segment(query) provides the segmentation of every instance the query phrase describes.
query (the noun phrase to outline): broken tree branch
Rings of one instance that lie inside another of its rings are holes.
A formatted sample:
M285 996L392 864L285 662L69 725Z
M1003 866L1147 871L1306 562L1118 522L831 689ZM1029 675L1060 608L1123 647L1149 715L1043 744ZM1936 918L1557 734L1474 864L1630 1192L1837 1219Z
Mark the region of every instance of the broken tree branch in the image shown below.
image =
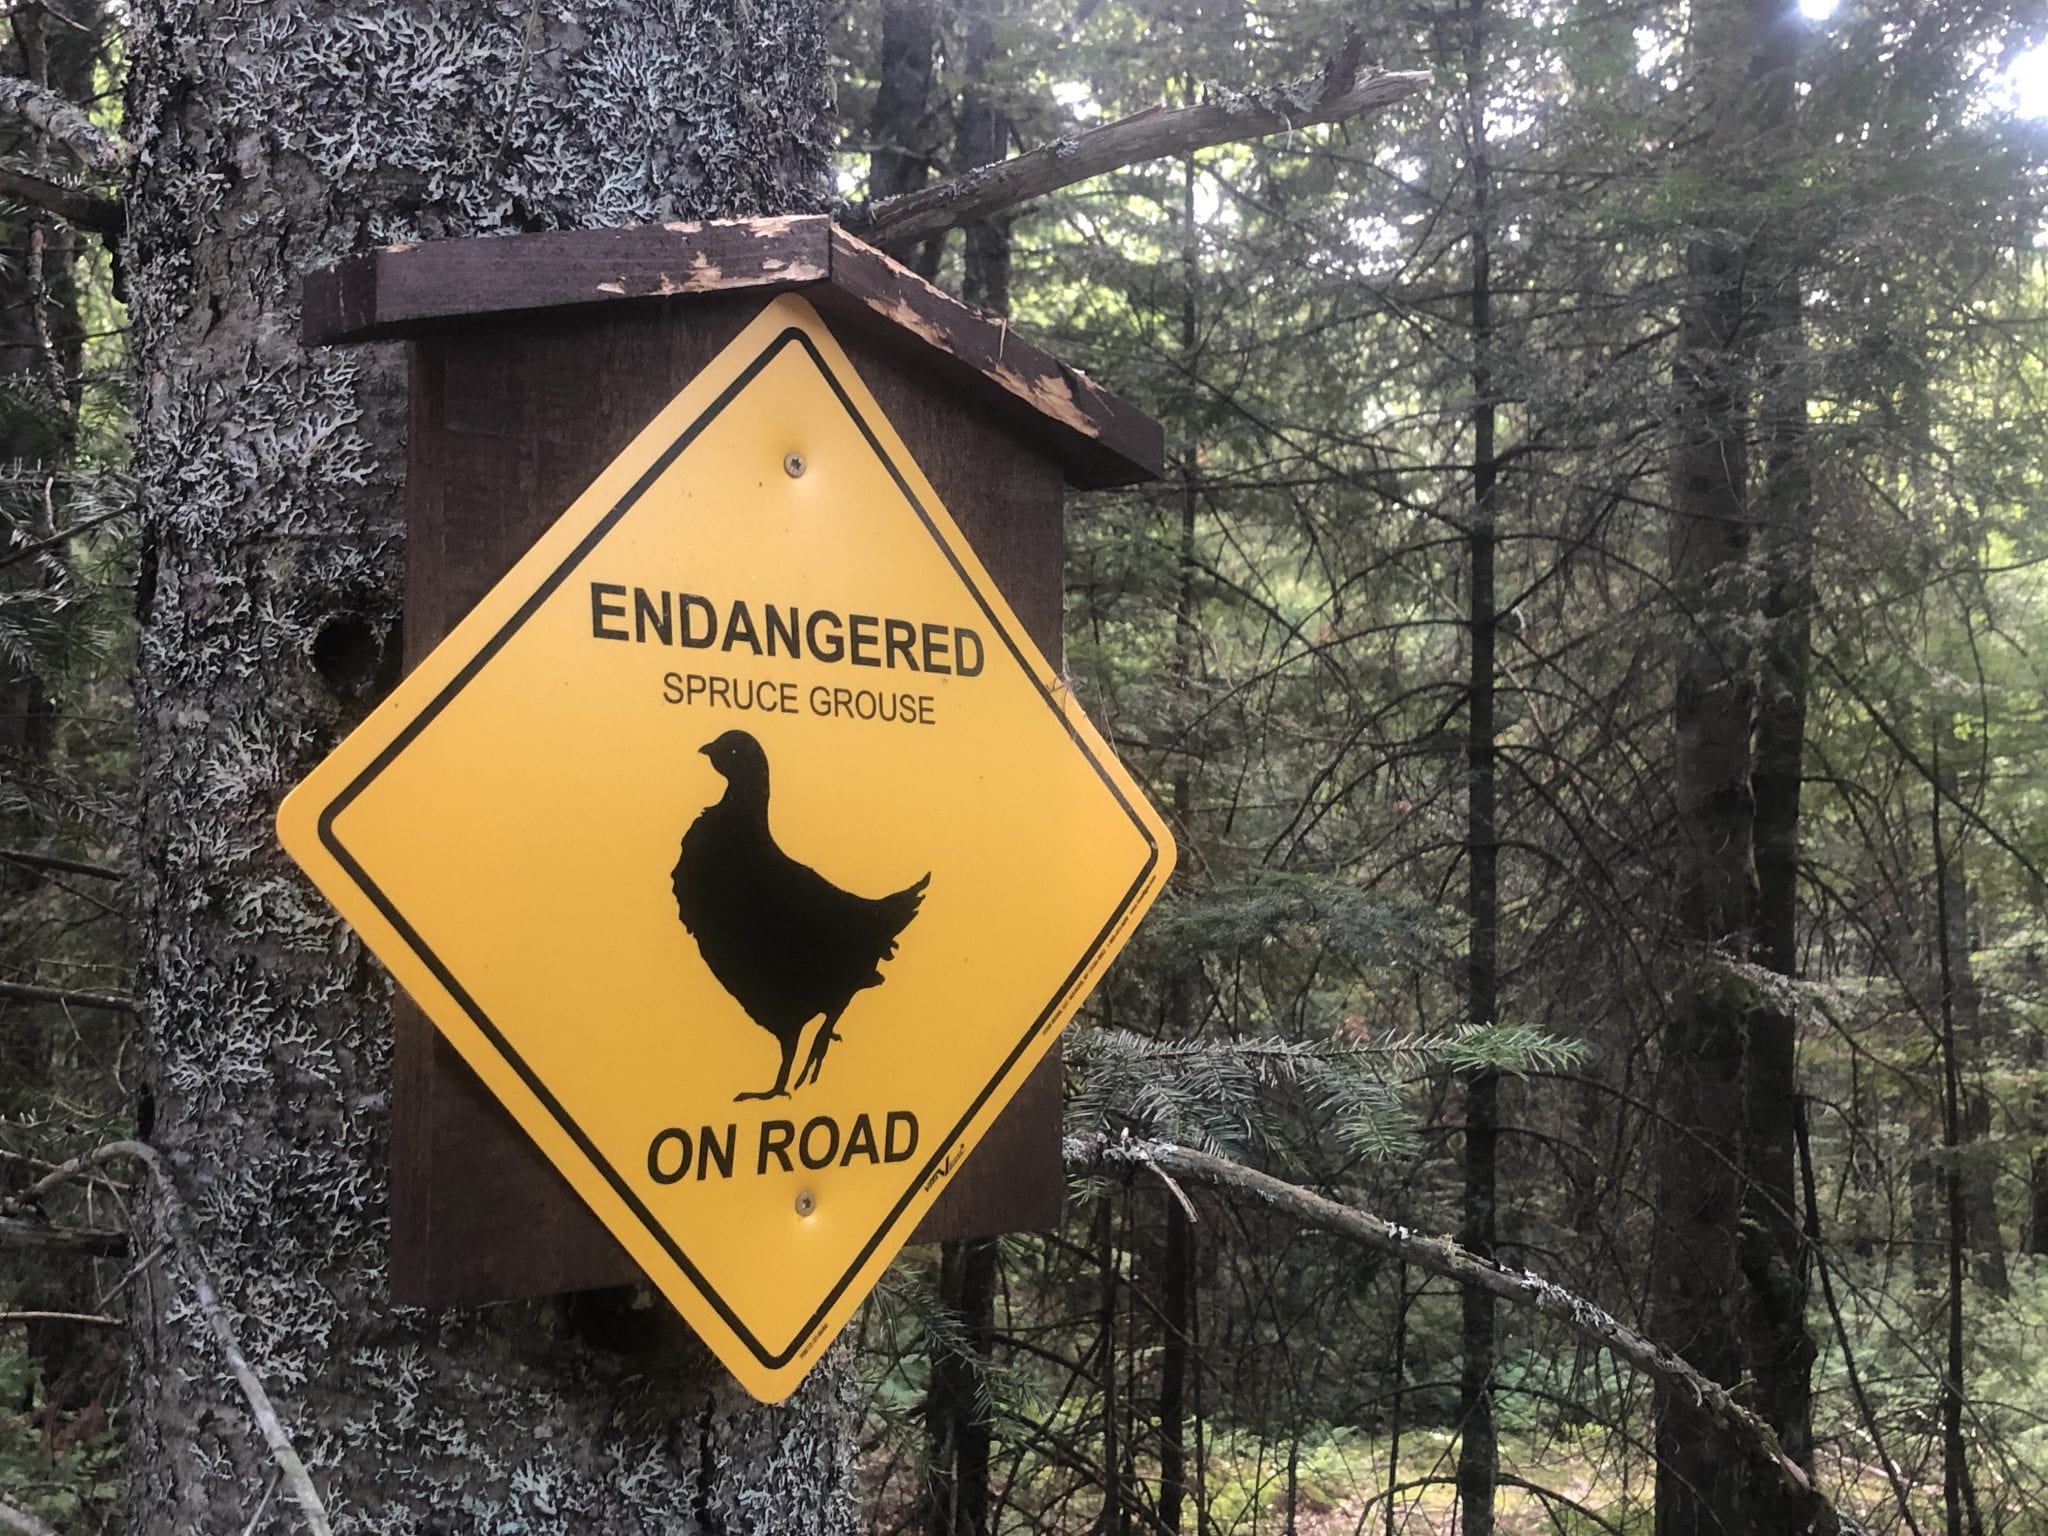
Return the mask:
M1399 101L1422 90L1431 78L1428 72L1361 69L1362 40L1354 33L1316 75L1273 89L1242 93L1214 90L1199 104L1182 108L1155 107L914 192L840 211L837 222L849 233L879 247L906 246L1084 180L1136 163L1324 123L1339 122Z
M126 1234L120 1231L56 1227L37 1221L11 1216L0 1216L0 1248L82 1252L111 1256L123 1252L127 1244Z
M67 873L110 881L119 881L124 877L120 871L106 866L16 849L0 848L0 859L34 870Z
M125 210L119 200L22 172L0 167L0 196L12 197L48 212L82 230L107 236L117 236L125 224Z
M132 157L131 148L95 123L85 111L54 91L20 77L0 76L0 114L18 118L45 132L72 153L82 165L100 174L115 175L126 169Z
M102 994L0 980L0 997L19 1001L49 1003L103 1011L134 1013L136 1008L134 999L122 994Z
M109 1161L128 1160L140 1163L151 1176L161 1228L197 1300L200 1313L235 1378L281 1474L313 1536L332 1536L322 1500L262 1384L239 1345L230 1314L221 1300L200 1247L186 1224L182 1199L160 1154L145 1143L130 1140L109 1143L68 1161L24 1191L16 1204L25 1204Z
M1734 1400L1728 1389L1706 1377L1674 1353L1633 1330L1592 1303L1537 1276L1483 1259L1446 1237L1426 1235L1229 1160L1161 1142L1093 1135L1067 1139L1066 1160L1070 1170L1132 1174L1148 1169L1258 1203L1325 1231L1345 1236L1440 1277L1479 1288L1503 1300L1562 1323L1572 1333L1695 1403L1744 1453L1768 1463L1805 1511L1809 1529L1819 1536L1836 1536L1845 1527L1840 1515L1798 1464L1790 1459L1769 1425Z

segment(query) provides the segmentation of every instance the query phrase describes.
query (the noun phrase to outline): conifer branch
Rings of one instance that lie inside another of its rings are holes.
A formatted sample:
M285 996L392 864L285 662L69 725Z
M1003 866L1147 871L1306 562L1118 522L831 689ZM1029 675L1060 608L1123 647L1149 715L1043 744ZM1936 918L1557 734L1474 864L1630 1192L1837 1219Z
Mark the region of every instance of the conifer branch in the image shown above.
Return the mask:
M1413 96L1431 81L1428 71L1391 71L1361 67L1362 39L1354 32L1315 75L1275 88L1241 93L1213 88L1199 104L1181 108L1158 106L901 196L840 211L840 227L871 244L888 247L907 246L1123 166L1316 125L1343 121Z
M1636 1332L1593 1303L1538 1276L1481 1258L1447 1237L1426 1235L1235 1162L1166 1143L1093 1134L1068 1138L1064 1154L1070 1171L1133 1175L1148 1169L1266 1206L1319 1229L1349 1238L1439 1277L1483 1290L1502 1300L1560 1322L1574 1334L1655 1381L1661 1390L1688 1398L1746 1454L1769 1465L1806 1513L1807 1528L1818 1536L1835 1536L1845 1528L1842 1518L1804 1470L1788 1456L1770 1426L1734 1399L1728 1388L1704 1376L1672 1351Z
M125 223L125 212L120 200L0 166L0 196L12 197L48 212L82 230L111 237L120 235Z

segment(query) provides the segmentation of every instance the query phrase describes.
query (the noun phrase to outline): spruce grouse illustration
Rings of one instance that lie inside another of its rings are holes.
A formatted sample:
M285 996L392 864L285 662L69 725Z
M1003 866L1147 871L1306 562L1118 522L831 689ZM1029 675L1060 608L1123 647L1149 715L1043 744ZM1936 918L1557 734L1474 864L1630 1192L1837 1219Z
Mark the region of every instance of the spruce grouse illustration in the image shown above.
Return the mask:
M892 895L870 900L840 889L781 850L768 827L769 769L765 752L751 734L732 729L700 749L728 783L722 798L701 813L683 836L672 879L679 915L715 979L781 1047L780 1069L772 1089L736 1094L736 1101L786 1096L797 1046L807 1023L822 1016L795 1088L816 1081L841 1016L857 992L883 984L879 964L895 955L896 940L920 909L930 874Z

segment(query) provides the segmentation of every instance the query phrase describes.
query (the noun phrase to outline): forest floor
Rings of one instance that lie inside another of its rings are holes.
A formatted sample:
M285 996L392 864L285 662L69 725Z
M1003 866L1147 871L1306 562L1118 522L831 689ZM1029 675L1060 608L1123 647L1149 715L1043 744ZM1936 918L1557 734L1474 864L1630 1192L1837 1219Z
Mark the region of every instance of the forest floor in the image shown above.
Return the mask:
M1389 1444L1383 1436L1339 1431L1299 1446L1291 1476L1284 1459L1222 1455L1211 1461L1211 1512L1215 1528L1242 1536L1288 1533L1304 1536L1455 1536L1459 1524L1455 1490L1456 1437L1442 1430L1412 1430L1402 1439L1389 1523ZM1640 1469L1603 1444L1510 1442L1503 1445L1504 1483L1497 1496L1496 1527L1501 1536L1558 1536L1559 1532L1631 1531L1647 1519L1649 1486Z

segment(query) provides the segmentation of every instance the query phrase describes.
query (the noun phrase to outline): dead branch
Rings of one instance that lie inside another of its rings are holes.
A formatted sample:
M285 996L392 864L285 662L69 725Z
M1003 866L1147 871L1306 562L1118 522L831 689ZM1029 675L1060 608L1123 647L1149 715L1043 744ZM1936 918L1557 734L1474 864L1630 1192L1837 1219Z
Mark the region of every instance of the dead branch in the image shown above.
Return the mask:
M103 994L0 980L0 997L29 1002L49 1003L95 1010L134 1013L136 1006L134 999L123 994Z
M1317 74L1274 89L1240 93L1213 88L1199 104L1182 108L1155 107L914 192L841 211L837 220L846 231L874 245L899 247L912 244L1087 179L1136 163L1350 118L1395 103L1422 90L1432 79L1428 72L1361 69L1362 39L1354 33Z
M22 172L0 167L0 196L12 197L48 212L82 230L110 237L119 235L125 223L125 209L119 200Z
M121 1319L101 1314L58 1311L32 1311L0 1311L0 1325L38 1321L70 1322L85 1325L108 1327L120 1327L124 1325Z
M110 867L15 849L0 848L0 860L34 870L67 873L93 878L117 882L124 878L121 872Z
M84 110L55 92L24 78L0 75L0 114L18 118L43 131L71 152L87 169L112 176L125 170L133 157L131 148L95 123Z
M140 1163L151 1176L161 1229L197 1300L202 1317L240 1387L268 1447L313 1536L332 1536L322 1501L262 1383L239 1346L231 1318L218 1293L200 1247L186 1224L183 1200L157 1150L137 1140L109 1143L64 1163L24 1192L18 1203L29 1202L109 1161L130 1160Z
M0 1525L26 1536L58 1536L57 1532L51 1527L13 1505L0 1502Z
M39 1221L13 1216L0 1216L0 1249L31 1249L45 1251L83 1252L111 1256L123 1252L127 1244L126 1234L120 1231L57 1227Z
M60 546L85 532L119 518L131 516L134 510L129 507L118 507L106 512L89 517L32 544L0 553L0 568L5 568Z
M1819 1536L1835 1536L1844 1529L1842 1518L1801 1467L1787 1456L1771 1427L1732 1398L1728 1389L1704 1376L1676 1354L1631 1329L1594 1304L1535 1275L1484 1260L1447 1237L1427 1235L1393 1224L1359 1207L1331 1199L1228 1160L1161 1142L1092 1135L1067 1140L1066 1160L1070 1170L1135 1175L1148 1167L1238 1198L1249 1199L1322 1230L1346 1236L1442 1278L1477 1287L1505 1301L1560 1322L1574 1334L1697 1405L1745 1453L1766 1462L1807 1513L1808 1528Z

